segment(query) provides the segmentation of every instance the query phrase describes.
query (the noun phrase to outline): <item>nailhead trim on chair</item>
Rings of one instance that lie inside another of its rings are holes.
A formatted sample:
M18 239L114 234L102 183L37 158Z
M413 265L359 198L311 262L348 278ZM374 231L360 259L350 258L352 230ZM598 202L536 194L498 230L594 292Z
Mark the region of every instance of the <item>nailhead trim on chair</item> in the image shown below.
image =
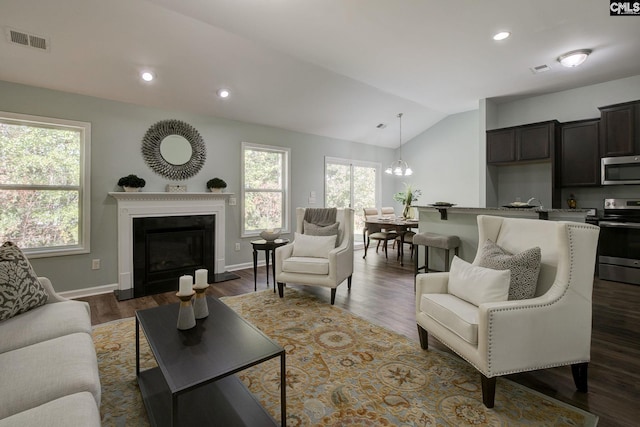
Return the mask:
M535 304L524 306L520 306L516 308L505 308L492 310L489 314L488 354L491 355L491 344L493 340L492 331L492 324L494 313L503 311L524 310L541 307L550 306L560 301L566 294L573 280L575 264L573 262L575 255L575 251L573 238L573 230L581 228L587 229L591 229L591 227L580 225L567 225L569 248L569 257L571 261L571 267L566 288L560 296L551 302L543 304ZM589 362L588 358L587 360L581 360L561 362L527 369L527 371L532 370L544 369L561 366L565 366L569 364ZM521 370L508 370L494 374L494 376L498 376L521 372L524 372ZM491 358L489 357L488 369L491 370ZM470 363L475 366L473 363L469 362Z
M538 304L525 306L521 306L517 308L500 309L492 310L489 314L489 343L488 350L489 356L491 355L492 321L493 313L500 311L523 310L553 305L563 298L572 282L574 267L574 263L572 262L572 266L569 272L569 278L567 288L556 300L542 305ZM572 364L590 362L589 358L582 360L572 360L539 366L539 367L529 368L525 371L530 371L570 365ZM466 361L482 374L486 376L488 375L474 363L449 345L436 334L431 331L427 332L433 336L459 356ZM568 225L569 234L568 238L569 242L569 258L573 261L575 254L574 249L574 243L572 239L572 231L579 228L590 229L592 228L580 225ZM508 370L493 374L492 377L494 377L516 373L523 372L523 370ZM489 370L492 367L489 361ZM418 326L422 328L419 324Z

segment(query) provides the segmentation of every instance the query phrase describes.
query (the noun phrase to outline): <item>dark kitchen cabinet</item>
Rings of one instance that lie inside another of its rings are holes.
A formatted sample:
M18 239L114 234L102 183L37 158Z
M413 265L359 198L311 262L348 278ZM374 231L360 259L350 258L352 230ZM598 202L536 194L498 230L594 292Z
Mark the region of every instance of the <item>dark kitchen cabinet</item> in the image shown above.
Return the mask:
M551 157L551 149L554 143L556 127L557 122L548 122L544 123L524 126L520 128L516 135L516 141L518 157L518 161L524 161L548 159Z
M600 185L599 127L600 123L599 118L572 122L562 123L558 148L558 166L559 170L557 176L560 180L560 187L591 186L596 186Z
M554 147L558 125L558 121L551 121L506 128L487 131L487 164L510 164L524 162L542 161L551 159Z
M514 128L508 128L506 129L493 130L487 132L487 163L501 163L514 162L516 159L516 155L515 136L516 132Z
M599 108L601 112L600 135L600 157L610 157L632 155L640 154L640 101L635 101L626 103L607 106Z

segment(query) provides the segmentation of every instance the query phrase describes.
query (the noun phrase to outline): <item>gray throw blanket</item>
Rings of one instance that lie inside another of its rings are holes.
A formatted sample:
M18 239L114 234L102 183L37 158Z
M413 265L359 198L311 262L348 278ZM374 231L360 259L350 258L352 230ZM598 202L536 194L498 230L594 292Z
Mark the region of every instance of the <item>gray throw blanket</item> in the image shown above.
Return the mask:
M325 226L333 224L336 222L337 214L337 208L305 208L304 220L310 223L315 224L321 226Z

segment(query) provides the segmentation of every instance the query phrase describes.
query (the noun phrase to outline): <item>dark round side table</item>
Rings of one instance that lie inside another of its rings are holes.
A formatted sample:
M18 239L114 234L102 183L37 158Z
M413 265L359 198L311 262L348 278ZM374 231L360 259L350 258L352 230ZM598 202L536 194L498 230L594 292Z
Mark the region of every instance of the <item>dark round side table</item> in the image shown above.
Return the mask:
M279 247L287 244L291 241L288 239L280 239L280 238L273 241L267 241L263 239L251 241L253 248L253 257L254 279L254 291L257 291L257 270L258 250L265 250L266 264L267 285L269 285L269 253L271 252L272 269L274 286L274 292L276 291L275 268L275 250Z

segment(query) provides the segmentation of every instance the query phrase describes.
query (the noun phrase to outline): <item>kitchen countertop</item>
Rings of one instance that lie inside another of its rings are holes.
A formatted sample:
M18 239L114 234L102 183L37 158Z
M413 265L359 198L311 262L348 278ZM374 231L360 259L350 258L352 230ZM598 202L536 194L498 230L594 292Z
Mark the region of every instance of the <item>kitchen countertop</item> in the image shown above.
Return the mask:
M419 205L421 206L413 206L419 209L434 210L440 211L441 219L447 219L447 213L488 214L492 212L503 215L508 214L516 216L532 216L536 215L541 219L548 219L550 214L562 216L567 215L571 216L573 215L586 217L590 209L560 209L532 207L515 208L499 207L474 207L452 206Z
M477 215L486 215L504 217L556 221L567 221L585 223L590 209L540 209L536 207L530 208L480 207L457 206L446 207L423 205L415 206L419 212L419 233L427 232L446 235L455 235L460 238L459 257L469 262L473 261L477 253L479 236L477 222ZM429 257L435 269L444 270L444 255L440 251L436 251L434 255Z

